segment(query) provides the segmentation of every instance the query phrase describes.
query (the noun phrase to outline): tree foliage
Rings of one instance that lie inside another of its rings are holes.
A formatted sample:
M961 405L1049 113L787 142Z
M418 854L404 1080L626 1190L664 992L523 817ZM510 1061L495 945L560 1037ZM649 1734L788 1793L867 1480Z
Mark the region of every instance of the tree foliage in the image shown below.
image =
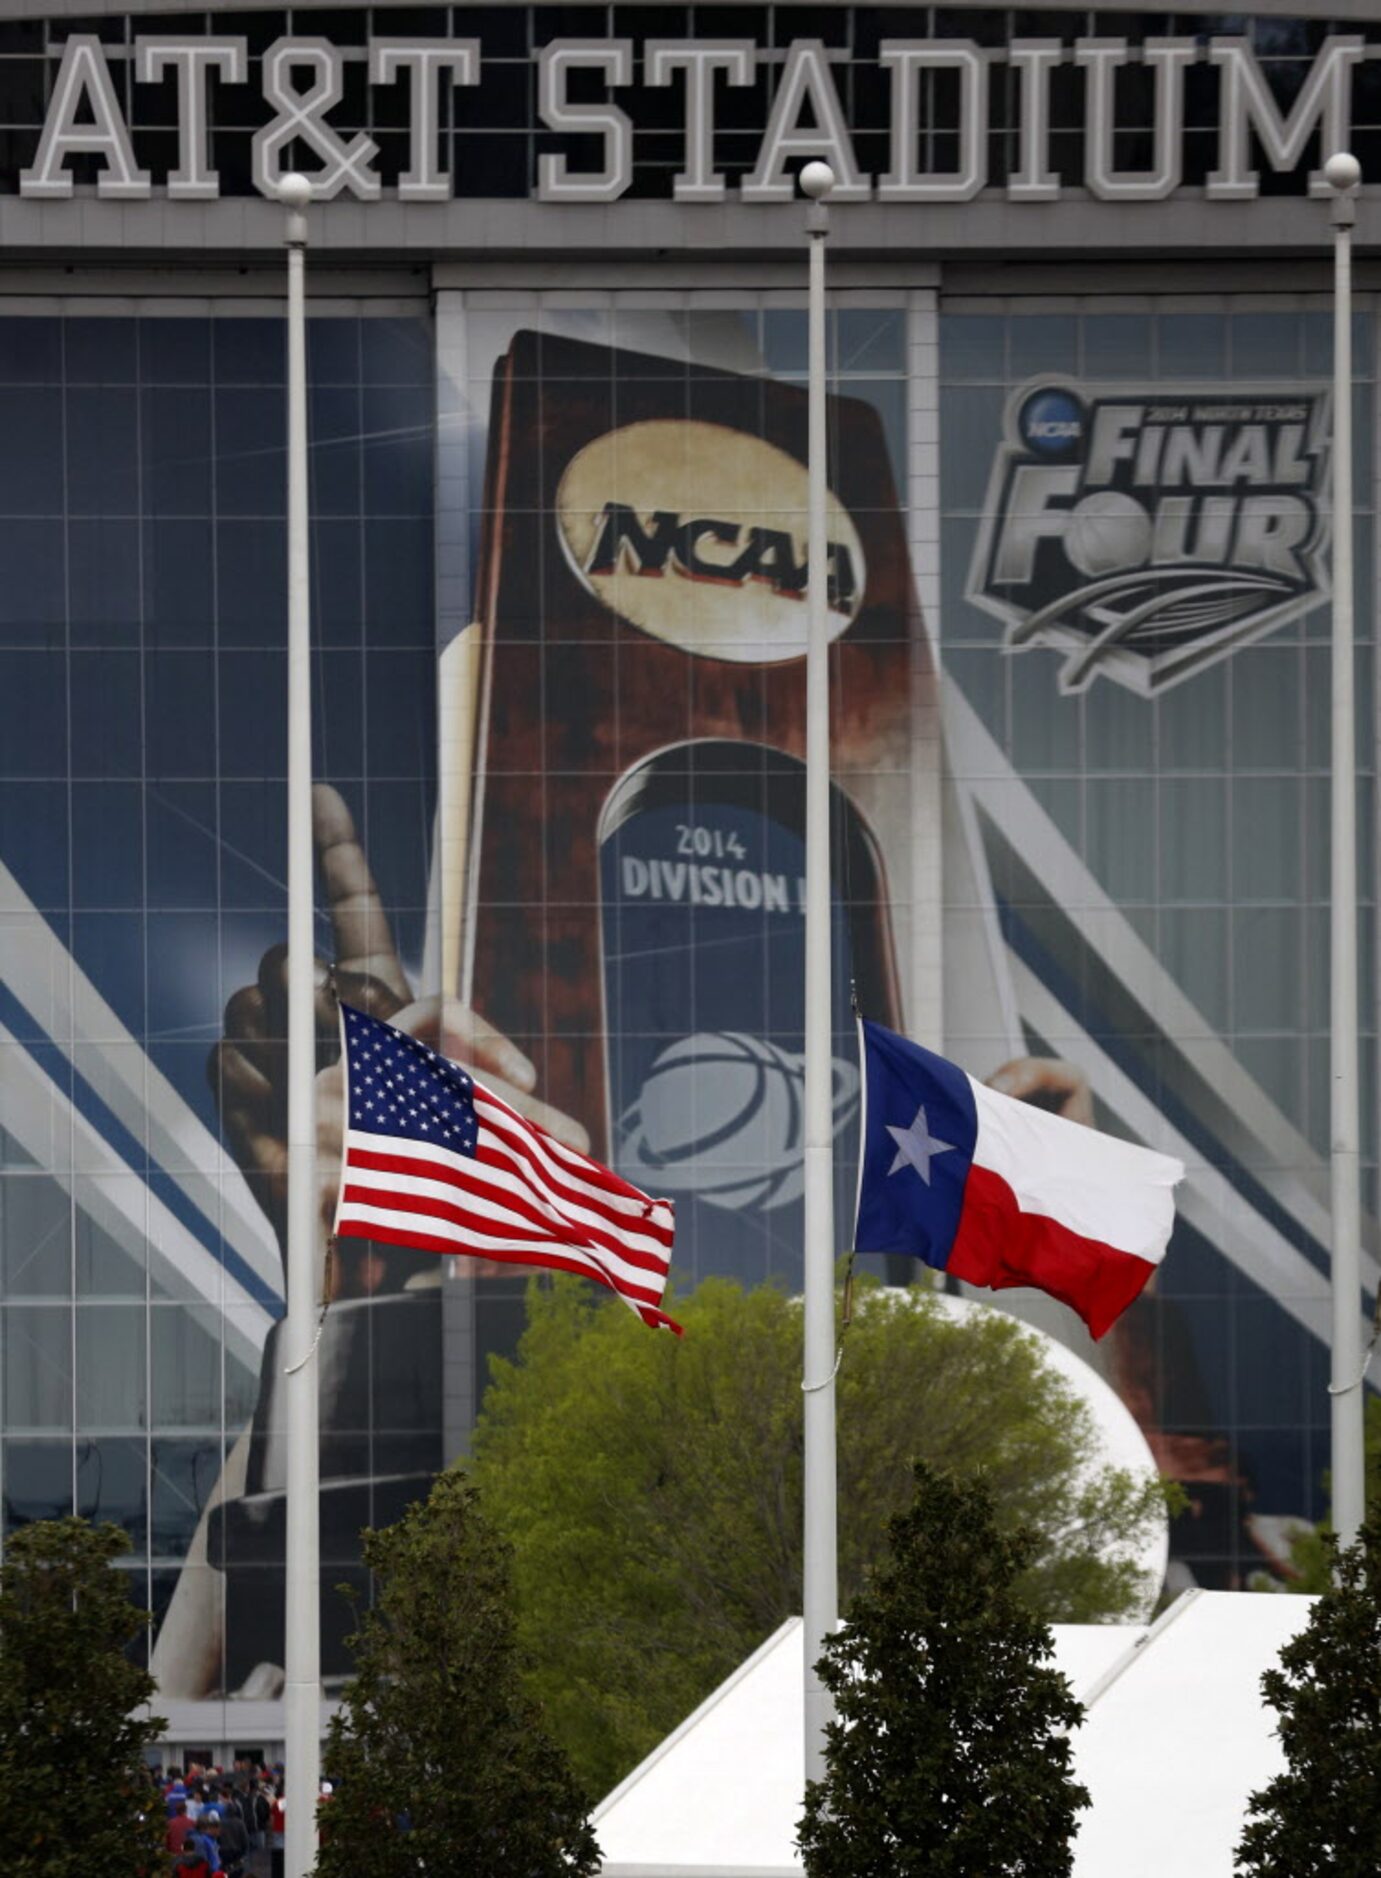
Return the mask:
M1071 1841L1088 1792L1072 1779L1070 1733L1084 1715L1065 1678L1048 1664L1054 1648L1049 1629L1026 1607L1017 1588L1040 1550L1036 1533L998 1520L992 1491L981 1476L967 1482L917 1463L913 1504L889 1522L891 1554L852 1602L845 1627L828 1643L818 1673L835 1701L836 1717L827 1729L826 1776L808 1787L799 1837L807 1878L1063 1878L1072 1868Z
M1262 1676L1263 1698L1279 1715L1278 1731L1287 1767L1248 1803L1250 1818L1237 1853L1236 1869L1252 1878L1374 1878L1381 1865L1381 1502L1376 1502L1354 1546L1341 1551L1331 1533L1321 1541L1333 1570L1329 1586L1319 1597L1306 1628L1281 1651L1280 1665Z
M1298 1593L1317 1595L1329 1590L1334 1578L1334 1553L1329 1543L1331 1528L1326 1520L1311 1528L1305 1528L1291 1544L1292 1578L1286 1580L1281 1588ZM1372 1393L1366 1397L1364 1416L1365 1491L1368 1503L1381 1505L1381 1396Z
M326 1761L338 1784L323 1823L319 1878L416 1878L419 1873L464 1873L469 1878L584 1878L599 1866L586 1803L537 1709L522 1689L512 1604L508 1549L481 1516L477 1495L461 1473L441 1475L427 1500L412 1506L394 1527L364 1533L364 1559L374 1576L375 1600L350 1640L356 1669L331 1728Z
M135 1876L162 1870L166 1819L143 1757L166 1724L146 1711L155 1682L125 1651L147 1630L147 1613L131 1600L128 1578L112 1562L130 1550L129 1538L117 1526L69 1518L32 1523L7 1539L0 1577L0 1868L8 1878L86 1878L94 1872Z
M474 1439L472 1470L489 1512L515 1547L515 1581L533 1683L582 1781L605 1793L801 1603L803 1457L800 1305L777 1291L710 1280L676 1307L687 1331L683 1341L647 1335L575 1280L529 1290L529 1321L514 1362L496 1362ZM1144 1591L1135 1551L1164 1502L1158 1482L1086 1466L1095 1439L1090 1413L1044 1359L1038 1341L1000 1311L955 1321L932 1296L870 1289L859 1298L838 1378L840 1596L859 1591L866 1567L884 1553L887 1519L910 1500L914 1458L942 1461L964 1475L983 1468L1007 1526L1029 1526L1037 1536L1023 1572L1023 1593L1047 1621L1091 1621L1121 1617Z

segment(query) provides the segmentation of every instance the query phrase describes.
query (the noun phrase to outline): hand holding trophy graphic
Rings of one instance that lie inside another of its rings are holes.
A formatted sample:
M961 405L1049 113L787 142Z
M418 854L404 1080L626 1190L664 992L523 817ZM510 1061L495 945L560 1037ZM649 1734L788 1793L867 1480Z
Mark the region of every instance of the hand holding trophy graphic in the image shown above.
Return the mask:
M438 1335L418 1335L424 1315L433 1331L440 1267L434 1255L347 1241L326 1277L327 1236L334 1207L345 1115L345 1092L340 1061L331 1059L318 1073L316 1109L321 1232L318 1269L332 1297L321 1348L323 1461L323 1609L345 1608L329 1591L343 1574L341 1558L354 1559L360 1525L384 1523L421 1491L440 1464ZM196 1699L221 1689L260 1699L280 1693L282 1528L280 1360L275 1330L267 1342L254 1423L236 1440L203 1514L153 1650L153 1669L165 1697ZM336 996L395 1024L472 1068L507 1101L578 1150L589 1145L583 1126L533 1096L536 1068L513 1043L457 999L415 998L350 811L336 789L320 784L314 791L314 837L332 932L334 960L317 962L319 1055L336 1057ZM262 958L255 983L236 991L225 1008L225 1034L207 1064L231 1152L283 1245L286 1208L286 946L276 944ZM390 1430L368 1451L367 1429L378 1422Z

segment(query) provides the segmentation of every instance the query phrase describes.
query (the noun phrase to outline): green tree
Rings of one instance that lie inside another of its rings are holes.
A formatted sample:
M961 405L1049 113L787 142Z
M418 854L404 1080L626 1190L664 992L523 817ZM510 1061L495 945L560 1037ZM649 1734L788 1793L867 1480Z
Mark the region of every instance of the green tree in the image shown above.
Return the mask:
M1294 1592L1316 1595L1326 1592L1334 1580L1334 1555L1329 1544L1330 1526L1326 1520L1312 1528L1302 1531L1291 1544L1291 1562L1295 1576L1278 1587ZM1381 1504L1381 1396L1373 1394L1366 1398L1364 1427L1366 1492L1368 1503Z
M474 1438L472 1472L488 1512L515 1547L515 1586L534 1687L583 1783L605 1793L787 1616L800 1611L803 1446L800 1305L778 1291L709 1280L675 1308L687 1328L683 1342L645 1334L575 1280L529 1289L529 1319L515 1362L496 1362ZM1119 1618L1144 1594L1135 1551L1164 1502L1160 1483L1086 1465L1095 1438L1090 1415L1019 1324L996 1310L957 1321L928 1293L862 1292L838 1377L840 1578L844 1601L861 1587L866 1567L884 1554L887 1519L910 1500L914 1458L942 1461L964 1474L985 1469L1005 1522L1037 1533L1023 1577L1023 1593L1049 1622Z
M128 1577L111 1563L131 1549L127 1535L116 1526L70 1518L32 1523L7 1539L0 1580L0 1870L9 1878L88 1878L92 1872L127 1878L164 1871L165 1814L143 1758L167 1725L145 1708L156 1689L152 1679L125 1651L147 1631L148 1615L131 1600Z
M1279 1667L1266 1671L1261 1684L1265 1702L1275 1709L1287 1768L1249 1800L1249 1820L1236 1855L1236 1870L1253 1878L1374 1878L1381 1861L1381 1502L1375 1502L1354 1546L1341 1551L1332 1533L1322 1540L1332 1571L1304 1629L1281 1652Z
M889 1522L891 1554L852 1603L845 1628L827 1645L818 1672L834 1699L837 1716L827 1729L826 1778L808 1785L799 1837L807 1878L1062 1878L1072 1870L1071 1840L1088 1792L1072 1779L1070 1733L1085 1713L1062 1675L1048 1664L1054 1648L1049 1630L1025 1605L1017 1587L1040 1549L1036 1533L1000 1523L987 1481L965 1480L917 1463L913 1504Z
M523 1693L512 1606L508 1549L482 1517L475 1491L459 1471L450 1472L392 1528L364 1532L364 1559L374 1576L374 1606L361 1614L351 1643L356 1669L330 1731L326 1762L338 1784L323 1823L319 1878L416 1878L419 1873L463 1873L469 1878L581 1878L598 1870L598 1853L585 1802L533 1702Z

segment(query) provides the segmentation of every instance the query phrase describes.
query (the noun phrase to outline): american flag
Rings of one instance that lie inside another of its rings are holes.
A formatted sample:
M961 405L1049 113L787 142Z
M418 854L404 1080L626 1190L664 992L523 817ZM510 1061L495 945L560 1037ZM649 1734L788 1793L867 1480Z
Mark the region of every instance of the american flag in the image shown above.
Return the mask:
M341 1009L348 1113L335 1233L447 1254L465 1254L579 1273L613 1290L648 1324L681 1330L661 1309L673 1240L674 1214L670 1201L654 1200L601 1164L560 1142L454 1064L411 1036L342 1003Z

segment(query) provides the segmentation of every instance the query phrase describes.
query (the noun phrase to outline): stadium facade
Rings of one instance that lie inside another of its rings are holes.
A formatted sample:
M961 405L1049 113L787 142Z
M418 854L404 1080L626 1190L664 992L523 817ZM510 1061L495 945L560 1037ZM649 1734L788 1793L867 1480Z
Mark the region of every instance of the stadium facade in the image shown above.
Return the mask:
M368 859L384 911L367 940L322 909L320 954L385 1015L443 993L453 1041L476 1009L531 1058L536 1093L631 1177L678 1200L682 1279L799 1280L805 354L803 221L790 178L808 156L833 162L831 608L836 647L836 1108L845 1221L858 1096L848 1000L1044 1102L1182 1155L1190 1166L1176 1238L1158 1283L1097 1352L1070 1321L1063 1332L1113 1379L1190 1502L1172 1541L1177 1580L1229 1588L1280 1573L1290 1521L1319 1516L1327 1450L1330 231L1316 171L1336 147L1360 157L1355 398L1362 845L1365 1284L1376 1284L1375 623L1381 31L1360 3L1237 14L811 5L66 7L0 4L0 1339L4 1528L73 1510L123 1523L183 1743L276 1739L283 1573L279 1245L285 728L283 210L268 197L288 167L315 177L309 264L317 774L337 880ZM521 1278L358 1245L342 1252L322 1347L323 1584L359 1577L357 1529L392 1517L467 1440L490 1351L511 1348L523 1319ZM326 1671L342 1673L342 1607L327 1590Z

